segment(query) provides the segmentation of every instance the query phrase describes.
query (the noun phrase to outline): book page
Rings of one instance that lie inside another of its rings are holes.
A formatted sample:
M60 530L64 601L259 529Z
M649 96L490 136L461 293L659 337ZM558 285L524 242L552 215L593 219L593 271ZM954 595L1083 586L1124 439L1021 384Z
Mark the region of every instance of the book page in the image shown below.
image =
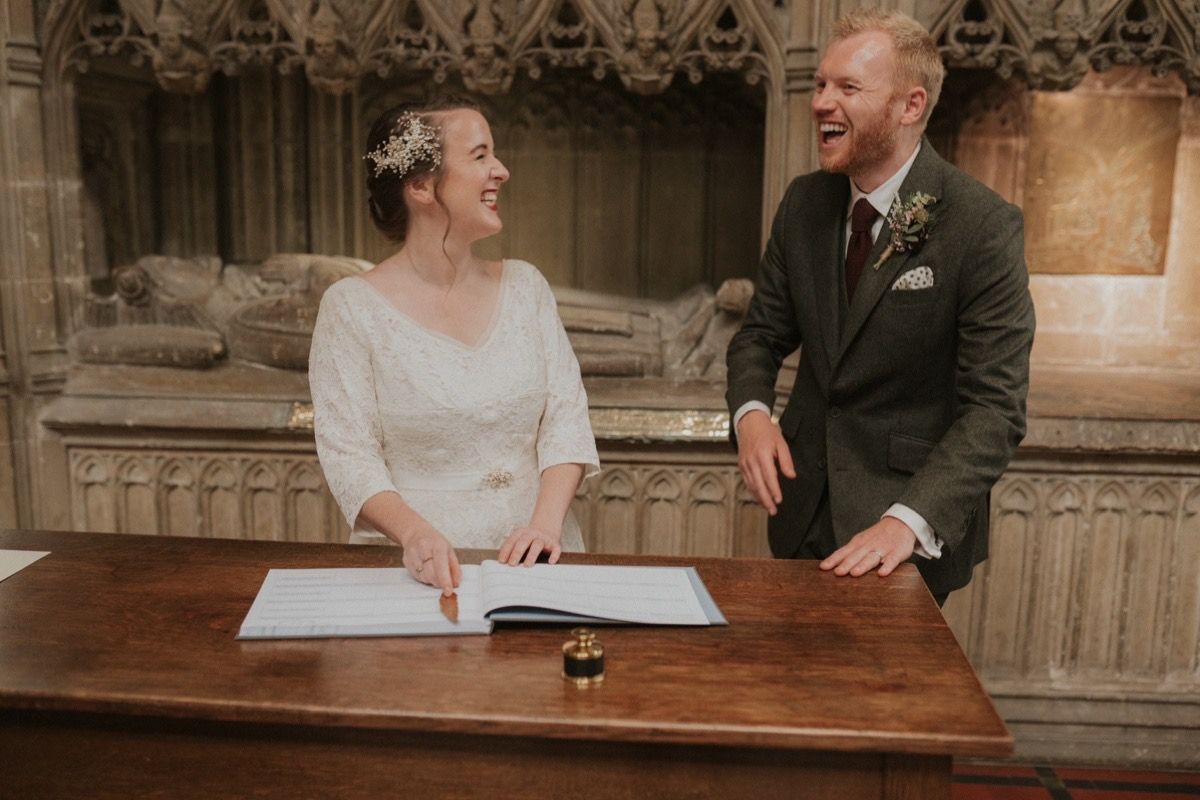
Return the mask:
M270 569L241 627L238 638L303 638L445 634L491 632L491 623L483 617L480 596L479 566L465 565L458 593L459 623L451 623L442 613L439 606L440 590L415 580L402 568Z
M5 579L50 553L46 551L31 551L3 549L0 553L0 581Z
M693 625L710 625L692 586L686 569L671 567L634 567L599 565L536 564L532 567L512 567L493 561L485 561L481 566L484 613L511 606L551 609L616 621L646 624Z

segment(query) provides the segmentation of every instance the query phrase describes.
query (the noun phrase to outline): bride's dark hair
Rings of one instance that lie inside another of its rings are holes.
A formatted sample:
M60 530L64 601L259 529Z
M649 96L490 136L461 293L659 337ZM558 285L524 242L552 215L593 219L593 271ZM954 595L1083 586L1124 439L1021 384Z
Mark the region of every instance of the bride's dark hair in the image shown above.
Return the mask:
M417 159L402 175L391 169L377 169L368 158L367 171L368 208L373 224L392 242L402 242L407 234L410 216L404 196L404 186L418 178L431 176L435 178L434 191L437 198L436 179L442 169L431 157ZM437 126L436 117L442 112L464 109L480 111L479 105L468 97L447 95L426 103L408 103L389 108L374 121L367 138L366 153L374 153L380 150L392 136L403 136L406 128L406 113L412 113L426 125ZM444 145L439 133L439 150Z

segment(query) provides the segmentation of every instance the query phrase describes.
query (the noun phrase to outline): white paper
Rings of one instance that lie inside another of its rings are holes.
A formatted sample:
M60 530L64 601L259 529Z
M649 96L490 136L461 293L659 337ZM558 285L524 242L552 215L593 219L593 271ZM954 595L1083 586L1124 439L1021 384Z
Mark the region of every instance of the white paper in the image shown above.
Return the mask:
M241 627L238 638L309 638L339 636L387 636L491 632L491 622L483 618L480 599L478 566L465 565L458 595L459 623L451 623L440 610L440 589L416 581L402 568L271 569Z
M537 564L530 568L503 565L495 561L486 561L481 565L485 612L509 606L545 608L617 621L645 624L686 625L707 625L711 622L701 606L685 569L672 567L638 567L634 566Z
M33 551L0 549L0 582L35 562L41 558L49 554L49 551Z
M485 616L495 609L523 608L522 618L553 620L554 615L538 615L542 609L563 612L602 621L673 625L725 624L723 618L709 619L691 582L689 568L592 565L536 565L531 568L509 566L487 560L482 566L464 565L458 591L458 623L451 623L440 610L440 589L417 582L403 568L270 569L239 631L238 639L430 635L490 633L493 622Z

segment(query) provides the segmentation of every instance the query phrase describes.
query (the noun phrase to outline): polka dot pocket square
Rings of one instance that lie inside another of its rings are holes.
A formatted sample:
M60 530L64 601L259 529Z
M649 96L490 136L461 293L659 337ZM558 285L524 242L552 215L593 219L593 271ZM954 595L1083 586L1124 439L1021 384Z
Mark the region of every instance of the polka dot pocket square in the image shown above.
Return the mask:
M904 272L891 286L891 290L895 291L928 289L934 286L934 277L930 266L920 266Z

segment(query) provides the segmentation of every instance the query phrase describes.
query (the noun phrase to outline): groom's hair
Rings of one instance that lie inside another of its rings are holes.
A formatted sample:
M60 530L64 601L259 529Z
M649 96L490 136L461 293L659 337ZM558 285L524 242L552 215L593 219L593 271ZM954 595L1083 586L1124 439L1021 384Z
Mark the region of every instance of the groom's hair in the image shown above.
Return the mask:
M905 90L910 86L920 85L927 91L928 99L922 122L927 122L939 98L945 72L935 41L927 29L910 16L899 11L865 8L848 13L834 23L831 42L845 39L868 31L880 31L890 35L896 48L898 69L893 81L897 89Z

